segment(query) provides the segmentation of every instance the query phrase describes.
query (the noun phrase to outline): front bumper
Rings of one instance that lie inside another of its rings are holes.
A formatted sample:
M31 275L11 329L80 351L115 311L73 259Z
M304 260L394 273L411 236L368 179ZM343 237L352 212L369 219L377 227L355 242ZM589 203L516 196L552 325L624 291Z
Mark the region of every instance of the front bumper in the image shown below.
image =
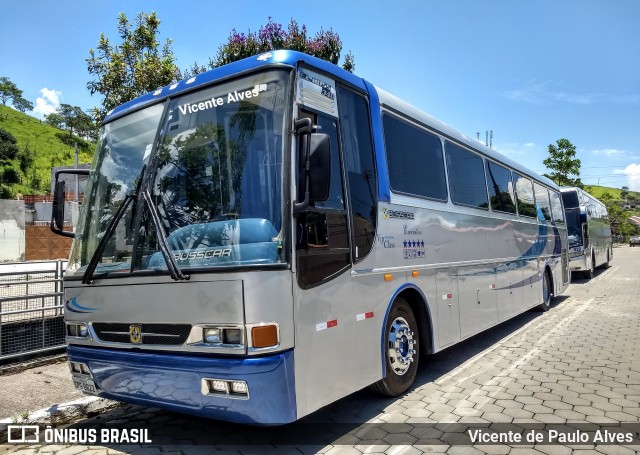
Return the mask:
M294 374L293 350L256 358L229 358L161 353L138 352L68 345L68 360L87 364L98 389L97 396L131 403L156 407L233 422L253 424L284 424L297 420ZM249 399L235 399L224 396L204 394L201 386L203 377L234 381L246 381L249 391Z

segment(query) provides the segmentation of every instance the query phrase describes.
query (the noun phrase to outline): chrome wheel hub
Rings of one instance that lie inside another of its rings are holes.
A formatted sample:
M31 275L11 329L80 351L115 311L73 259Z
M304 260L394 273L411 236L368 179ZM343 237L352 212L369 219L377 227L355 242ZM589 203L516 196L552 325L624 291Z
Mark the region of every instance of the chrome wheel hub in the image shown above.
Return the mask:
M414 348L417 341L406 320L401 317L397 317L391 324L388 336L388 359L391 369L398 375L404 375L408 370L412 362L414 362L414 356L417 352Z

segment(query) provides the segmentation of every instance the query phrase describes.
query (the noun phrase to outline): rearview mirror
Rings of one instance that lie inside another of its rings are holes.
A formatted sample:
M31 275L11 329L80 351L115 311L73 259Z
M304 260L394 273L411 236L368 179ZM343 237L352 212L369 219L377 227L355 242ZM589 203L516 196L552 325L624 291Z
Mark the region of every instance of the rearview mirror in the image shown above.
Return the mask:
M73 238L76 235L72 232L64 231L65 194L65 181L59 179L60 174L81 175L89 176L90 171L87 169L62 169L55 172L55 179L54 196L52 204L52 213L50 227L51 231L61 236Z
M328 134L314 133L309 136L311 141L310 152L309 185L309 197L310 201L326 201L329 196L331 173L331 159L330 140Z

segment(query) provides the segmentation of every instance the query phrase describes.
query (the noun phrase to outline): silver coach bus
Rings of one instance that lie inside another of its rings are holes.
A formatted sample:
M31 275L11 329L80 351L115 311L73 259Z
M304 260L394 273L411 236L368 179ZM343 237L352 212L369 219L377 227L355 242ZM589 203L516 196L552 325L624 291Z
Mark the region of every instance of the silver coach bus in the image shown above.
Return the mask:
M555 184L472 140L360 78L322 60L292 51L273 51L221 67L142 96L110 112L102 126L65 278L65 314L69 359L75 385L83 391L103 397L243 423L274 424L291 422L368 385L386 395L400 395L413 384L421 355L436 352L534 307L549 310L552 296L563 292L569 281L566 227L560 191ZM61 232L64 185L58 183L52 229Z
M612 237L606 205L579 187L561 187L561 193L565 209L570 255L570 267L571 273L580 273L589 279L593 278L595 267L608 267L613 255Z

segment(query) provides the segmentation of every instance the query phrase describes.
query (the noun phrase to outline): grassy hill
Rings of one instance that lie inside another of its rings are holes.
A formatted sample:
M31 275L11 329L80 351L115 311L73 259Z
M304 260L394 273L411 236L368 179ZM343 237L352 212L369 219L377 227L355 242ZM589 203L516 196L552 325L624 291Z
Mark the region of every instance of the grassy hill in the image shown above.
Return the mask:
M590 194L598 199L602 199L603 194L608 193L612 196L613 200L622 201L623 199L621 196L621 189L601 186L593 185L585 185L584 190ZM629 197L636 199L640 199L640 193L633 191L629 191Z
M38 119L17 111L7 106L0 105L0 127L13 135L17 140L18 148L22 151L26 146L34 152L34 160L33 168L24 175L20 170L18 159L0 164L0 168L14 167L21 176L21 183L11 185L11 189L14 194L50 194L51 167L59 166L74 165L74 147L64 142L71 142L64 136L68 136L68 132L48 125ZM79 149L79 163L91 163L95 145L87 143L85 147Z

